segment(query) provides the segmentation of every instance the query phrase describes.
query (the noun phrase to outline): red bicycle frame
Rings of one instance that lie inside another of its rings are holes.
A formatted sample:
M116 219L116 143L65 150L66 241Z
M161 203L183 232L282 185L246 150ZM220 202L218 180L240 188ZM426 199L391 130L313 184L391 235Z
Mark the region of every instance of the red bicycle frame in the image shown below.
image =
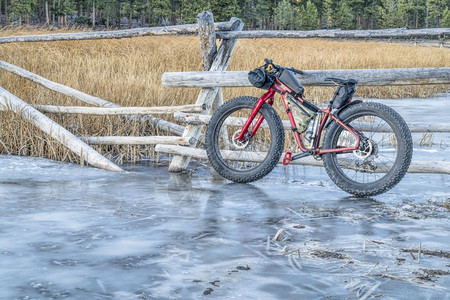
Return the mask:
M238 137L239 140L243 141L253 137L264 120L264 116L261 114L258 118L249 137L248 136L248 130L259 111L262 105L266 102L272 106L274 102L274 97L276 93L281 94L297 144L302 152L317 155L321 155L327 153L350 153L359 149L360 135L355 129L350 126L345 124L335 115L331 112L331 108L330 104L326 109L321 109L300 97L296 97L297 100L308 108L316 113L322 113L323 115L320 125L315 135L317 138L315 139L311 149L309 149L305 146L299 133L292 113L289 105L286 99L286 94L293 92L287 86L282 83L276 78L272 87L264 94L260 97L243 127ZM342 147L330 149L320 149L322 133L326 124L329 119L332 119L349 132L356 137L356 142L354 147Z

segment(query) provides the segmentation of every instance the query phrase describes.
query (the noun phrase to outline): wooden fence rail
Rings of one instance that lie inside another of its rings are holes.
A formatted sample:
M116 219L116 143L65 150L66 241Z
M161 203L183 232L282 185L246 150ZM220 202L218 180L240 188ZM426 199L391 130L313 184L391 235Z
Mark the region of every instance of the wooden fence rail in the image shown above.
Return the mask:
M130 29L125 30L107 31L72 33L60 33L41 35L26 35L22 36L0 37L0 44L6 43L25 42L43 42L56 41L79 40L115 39L148 36L175 35L196 35L198 32L198 24L189 24L187 25L182 25L159 27L154 27ZM214 23L215 29L223 31L231 30L235 24L236 20L235 19L225 22Z
M225 39L238 38L316 38L395 38L401 37L403 38L422 37L433 37L446 35L450 35L450 28L411 29L399 28L394 29L368 30L342 30L338 29L334 30L319 30L305 31L283 30L265 30L251 31L231 32L233 31L224 32L220 31L216 33L217 38Z
M405 38L428 37L442 37L446 35L450 35L450 28L409 29L402 28L375 30L341 30L337 29L329 30L318 30L304 31L282 30L234 31L231 30L237 21L236 18L227 22L219 22L214 24L217 31L215 36L219 39L254 38L349 38L395 38L400 37ZM109 31L84 32L80 33L60 33L41 35L31 35L4 37L0 37L0 44L4 43L27 42L45 42L54 41L83 40L114 39L148 36L175 35L196 35L198 32L198 24L190 24L186 25L180 25L160 27L151 27Z
M410 68L388 69L360 69L338 70L304 70L304 75L297 75L301 83L306 86L334 86L332 82L324 81L327 77L350 78L358 80L358 85L363 86L407 85L449 84L450 84L450 67L445 67L441 68ZM167 72L162 75L162 82L165 87L187 87L191 88L220 87L250 87L252 86L248 79L248 71L229 71L225 72Z
M409 167L408 172L413 173L433 173L450 174L450 162L422 161L413 161ZM157 144L154 151L177 155L182 155L204 160L208 159L206 151L202 149L186 147L177 145L169 145ZM230 151L223 154L225 159L237 160L255 162L261 162L262 158L266 157L266 154L252 153L246 153L244 158L241 153L237 151ZM313 157L306 157L289 163L292 164L297 165L318 166L323 166L322 161L315 160ZM283 154L279 162L281 164L284 156Z
M172 106L152 107L96 107L74 106L63 106L41 105L34 105L32 106L41 111L49 113L72 114L95 115L138 115L165 114L169 114L177 112L195 112L199 113L203 111L206 107L206 105L191 104L191 105Z
M450 123L435 123L417 122L409 123L408 126L411 132L416 132L420 133L429 132L450 132ZM191 113L181 112L175 112L174 115L175 120L179 122L184 123L198 125L208 125L212 115L207 115ZM248 119L244 118L227 118L224 125L234 127L242 127ZM287 120L283 120L282 122L285 130L292 130L292 124ZM389 128L377 127L376 130L378 132L388 132ZM358 127L357 130L370 130L371 127ZM267 127L266 123L261 123L263 128Z

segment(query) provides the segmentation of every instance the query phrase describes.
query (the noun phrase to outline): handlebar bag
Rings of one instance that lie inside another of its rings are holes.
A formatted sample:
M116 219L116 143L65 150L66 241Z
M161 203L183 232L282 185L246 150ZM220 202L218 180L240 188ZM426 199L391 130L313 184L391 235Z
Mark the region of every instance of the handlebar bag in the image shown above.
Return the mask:
M258 88L269 90L272 85L274 81L274 79L272 75L267 74L267 73L264 69L264 67L260 67L253 70L248 73L248 78L252 85Z

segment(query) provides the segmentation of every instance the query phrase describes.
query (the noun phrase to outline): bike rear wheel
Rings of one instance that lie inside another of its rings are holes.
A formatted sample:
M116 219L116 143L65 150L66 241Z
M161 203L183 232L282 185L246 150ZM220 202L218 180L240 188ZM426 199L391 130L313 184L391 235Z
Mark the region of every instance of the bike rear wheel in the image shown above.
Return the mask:
M405 175L410 164L413 150L411 134L407 125L401 116L390 107L377 103L359 103L348 107L339 114L341 120L361 133L360 150L345 154L329 153L322 156L327 173L335 184L345 191L359 197L377 195L385 192L395 186ZM356 143L356 137L337 123L333 122L327 131L324 142L324 149L330 149L344 147L353 147Z
M206 138L207 154L213 168L222 176L234 182L244 183L259 180L270 172L276 165L280 159L284 145L284 132L282 123L279 117L273 108L269 104L264 103L248 129L245 141L241 141L237 138L256 104L259 99L250 96L234 98L221 106L212 117L207 127ZM264 120L254 136L250 137L254 126L261 115L264 116Z

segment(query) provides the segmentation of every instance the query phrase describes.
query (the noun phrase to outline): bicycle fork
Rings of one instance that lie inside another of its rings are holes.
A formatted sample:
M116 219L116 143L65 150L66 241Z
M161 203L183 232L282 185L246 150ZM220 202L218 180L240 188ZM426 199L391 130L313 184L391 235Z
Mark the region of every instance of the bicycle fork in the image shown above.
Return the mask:
M256 133L260 126L264 120L264 116L261 114L258 118L251 132L250 136L248 136L248 129L258 113L260 109L265 102L272 106L274 101L275 90L271 89L260 97L257 102L246 122L243 127L237 139L240 141L246 141L251 139Z

